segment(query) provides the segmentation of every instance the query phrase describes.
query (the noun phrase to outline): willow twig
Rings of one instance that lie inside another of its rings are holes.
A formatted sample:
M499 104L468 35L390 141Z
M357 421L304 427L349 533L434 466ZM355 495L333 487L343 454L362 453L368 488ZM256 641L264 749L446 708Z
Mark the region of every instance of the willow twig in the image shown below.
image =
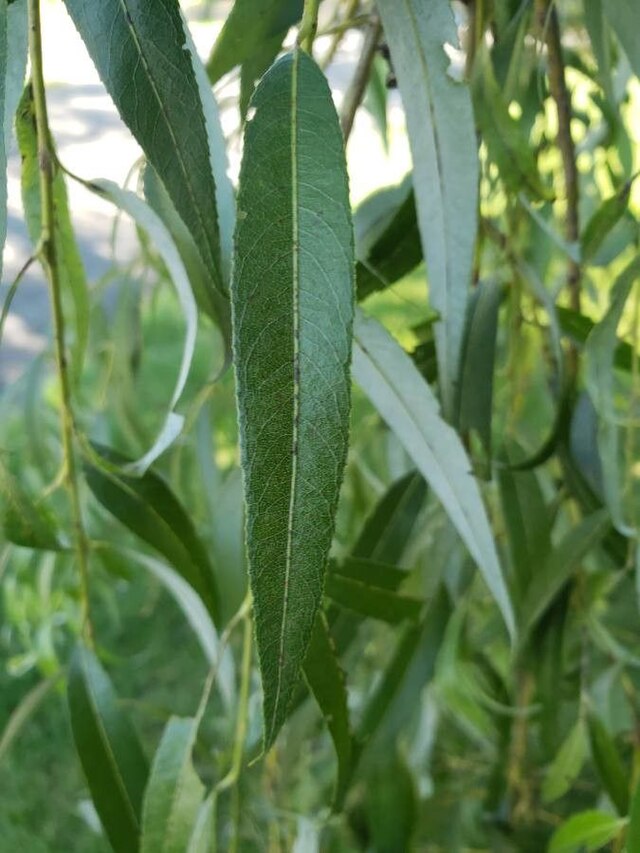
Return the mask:
M345 143L348 142L353 126L356 114L365 93L382 30L382 25L377 15L366 28L363 47L351 82L346 92L341 112L341 122Z

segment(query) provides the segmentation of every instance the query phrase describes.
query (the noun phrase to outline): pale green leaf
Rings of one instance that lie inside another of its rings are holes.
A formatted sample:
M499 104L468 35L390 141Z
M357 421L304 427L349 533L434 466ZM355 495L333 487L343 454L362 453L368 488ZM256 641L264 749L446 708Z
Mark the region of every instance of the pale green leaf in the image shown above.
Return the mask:
M242 457L247 508L247 538L251 581L256 617L256 634L264 692L265 746L271 746L283 722L303 661L322 593L324 571L331 541L337 500L347 450L350 388L349 369L354 288L352 231L342 136L329 88L319 69L307 55L297 51L280 59L262 80L253 99L254 117L247 122L240 184L233 287L234 346Z
M443 419L435 396L409 357L381 325L359 314L356 319L353 369L355 378L404 447L416 466L439 499L479 568L502 613L510 634L515 635L515 625L511 600L496 550L491 529L478 484L472 474L472 465L457 434Z
M477 227L478 167L475 130L470 92L467 86L454 81L448 72L449 61L444 45L458 46L457 32L449 0L376 0L391 53L405 110L414 167L413 179L421 234L427 268L431 306L439 315L436 331L440 384L446 415L451 416L455 402Z
M72 659L69 672L68 695L72 731L77 751L87 779L94 805L113 848L118 853L137 853L140 833L142 800L148 773L147 763L134 730L120 708L111 682L95 656L86 648L78 647Z
M28 46L27 0L17 0L9 6L7 16L7 44L8 48L4 108L4 125L5 149L8 154L11 140L15 115L23 91L27 64Z
M567 793L580 772L588 753L588 745L587 734L584 721L580 719L571 730L569 734L561 746L546 774L541 791L543 802L550 803Z
M603 0L604 12L611 26L624 49L634 74L640 78L640 41L637 37L638 11L636 0Z
M2 530L8 541L23 547L46 550L63 550L65 546L53 518L44 506L36 504L16 478L0 459L0 501Z
M601 811L592 810L582 812L574 815L562 824L554 833L549 844L548 853L589 853L600 849L619 834L625 825L626 820Z
M140 853L186 853L204 796L204 786L193 767L192 752L198 726L198 720L172 717L168 722L150 768L148 784L144 796Z

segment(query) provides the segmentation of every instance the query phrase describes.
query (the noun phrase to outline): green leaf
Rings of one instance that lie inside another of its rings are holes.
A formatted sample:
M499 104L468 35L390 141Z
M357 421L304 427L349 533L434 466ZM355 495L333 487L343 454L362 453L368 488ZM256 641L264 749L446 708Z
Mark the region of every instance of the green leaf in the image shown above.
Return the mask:
M0 502L3 508L2 517L3 530L7 540L17 545L28 548L57 551L65 548L54 520L44 507L36 504L0 459Z
M457 33L449 0L433 0L427 6L420 0L378 0L378 7L391 53L406 114L408 131L414 166L414 182L420 229L428 273L430 304L440 317L435 329L441 391L447 416L453 412L460 366L467 302L471 280L477 224L478 167L474 121L469 87L453 81L448 72L449 60L443 46L458 44Z
M418 618L423 607L423 602L418 599L398 594L391 590L379 587L372 583L344 577L330 572L326 579L325 594L336 603L343 607L365 616L373 618L391 624L396 624L407 619L414 620Z
M7 207L8 197L7 174L7 151L6 128L4 124L0 137L0 277L2 273L2 258L7 232ZM6 121L6 99L7 73L9 58L8 31L8 8L6 3L0 3L0 113Z
M11 713L4 728L0 734L0 765L9 749L24 727L38 710L49 694L51 689L59 679L59 674L38 683L27 693Z
M549 803L563 796L570 790L571 786L580 773L587 755L588 747L587 733L583 720L578 720L561 746L546 774L541 791L543 802Z
M57 262L60 268L64 299L71 304L75 333L75 338L72 344L72 365L74 378L78 381L82 368L89 335L89 293L84 267L73 229L69 208L65 178L57 164L52 162L54 209L54 236ZM31 86L25 88L16 116L16 129L22 164L22 194L26 223L32 243L37 247L41 236L41 210L40 175L37 134L35 122L35 111Z
M507 190L516 194L521 190L534 200L547 200L553 197L553 190L542 182L538 169L535 153L527 135L520 122L511 116L506 102L495 78L491 59L489 53L484 51L477 61L477 78L475 87L476 103L475 114L490 158L496 165Z
M392 484L367 519L351 552L352 558L362 558L394 565L399 562L424 503L427 487L424 478L417 472L410 472Z
M18 0L9 6L7 17L7 45L8 49L6 71L6 81L4 99L4 136L5 152L9 151L12 135L15 115L23 92L28 54L28 37L27 0Z
M419 816L419 803L414 781L410 771L406 763L394 748L391 753L377 755L372 767L366 776L365 795L365 810L370 838L370 850L387 853L394 851L407 851L416 849L416 845L412 840Z
M628 203L633 181L627 181L617 193L604 201L591 217L587 223L581 236L582 256L584 261L588 263L592 261L608 235L628 209Z
M603 0L583 0L584 16L585 24L598 66L598 77L608 103L613 106L615 101L612 74L611 51L611 42L610 31L604 13Z
M123 190L111 181L97 180L88 185L96 194L112 203L133 218L137 225L144 229L152 239L154 247L158 252L166 266L176 290L186 326L184 347L174 390L168 405L169 410L162 426L151 448L139 460L126 464L126 472L135 475L143 475L161 454L168 449L181 432L184 424L184 417L174 411L182 395L189 373L195 349L197 330L197 311L188 276L178 250L162 220L141 198L132 192Z
M406 570L397 568L391 565L363 558L353 557L347 557L338 564L329 564L331 574L337 577L372 585L387 590L396 591L407 578L409 574Z
M211 853L215 827L215 809L216 801L215 794L212 793L202 804L187 848L185 853Z
M91 0L65 0L65 4L83 40L103 82L124 120L164 184L178 213L192 234L210 277L212 287L224 293L216 208L216 189L210 161L209 145L202 104L177 0L148 0L143 4L129 0L103 0L97 4Z
M640 42L637 37L637 22L638 10L635 0L603 0L604 12L611 26L624 49L634 74L640 78Z
M107 471L85 462L85 471L88 485L96 498L108 511L140 538L161 553L200 596L213 618L214 622L218 624L219 599L214 572L208 557L206 548L199 537L189 515L167 484L160 476L150 471L141 477L131 477ZM109 462L121 463L125 461L122 456L109 449L96 445L96 449Z
M490 470L493 393L493 384L498 326L498 318L503 292L502 288L496 281L484 281L479 283L474 291L470 302L464 348L460 386L458 424L461 431L475 432L481 441L487 457L487 463L484 467Z
M547 853L589 853L600 849L619 834L623 828L626 821L604 812L593 810L582 812L571 817L558 828L553 835Z
M640 850L640 784L637 784L633 796L631 804L630 817L626 840L628 853L634 853L634 851Z
M251 60L268 41L279 40L281 46L287 31L301 18L303 4L302 0L235 0L234 5L226 20L206 65L209 78L213 84L236 66Z
M334 799L335 809L340 809L352 772L352 754L353 748L347 703L347 694L344 674L339 665L335 650L324 614L319 611L314 627L304 663L304 676L326 722L333 741L338 763L338 771Z
M521 622L521 644L525 641L529 633L569 580L587 554L602 540L611 526L608 513L604 510L599 510L587 517L571 530L551 552L543 565L538 567L525 597Z
M472 467L458 435L441 417L437 400L409 357L386 331L375 321L358 314L356 321L353 369L355 378L399 440L442 504L480 570L501 611L510 634L515 635L515 622L509 593L495 547L493 536L478 484L471 474Z
M323 579L347 448L350 393L349 370L354 287L352 233L342 137L327 81L310 58L298 50L278 61L261 81L252 103L256 115L247 123L240 183L233 287L234 346L241 444L247 511L247 540L258 649L264 691L265 749L272 744L283 722L306 651L322 593Z
M629 775L624 766L614 741L598 716L593 712L588 715L588 731L592 757L604 788L620 816L627 815L629 808Z
M385 153L389 154L388 123L388 112L387 108L388 94L387 80L388 70L388 63L380 56L375 56L371 67L371 71L363 104L373 119L384 147Z
M140 853L185 853L193 831L204 796L204 786L193 767L192 752L199 720L173 717L168 722L150 768L148 784L144 796Z
M619 433L616 421L616 409L613 368L618 341L616 334L627 301L633 287L640 276L640 258L635 258L620 276L613 288L609 310L601 322L594 327L590 334L585 347L585 381L591 399L598 415L598 425L597 442L602 471L605 501L611 513L614 524L621 533L628 534L630 529L624 517L623 502L623 488L620 481L619 442Z
M86 648L78 647L73 656L69 671L68 696L72 730L77 751L87 779L93 802L115 853L138 853L141 807L148 774L147 763L134 730L118 705L117 698L109 678L94 655Z
M355 211L354 218L357 263L356 270L357 294L359 300L363 300L373 292L384 289L402 278L418 266L423 256L411 175L401 183L378 191L363 201Z

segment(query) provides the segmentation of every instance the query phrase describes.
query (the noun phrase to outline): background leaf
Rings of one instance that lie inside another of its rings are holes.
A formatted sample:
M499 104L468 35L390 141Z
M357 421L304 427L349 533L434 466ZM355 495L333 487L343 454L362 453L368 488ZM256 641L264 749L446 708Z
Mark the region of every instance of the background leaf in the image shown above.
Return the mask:
M307 55L298 51L279 60L262 80L254 99L255 115L247 124L238 205L235 271L232 291L235 359L242 459L247 507L247 533L250 573L256 617L256 633L264 693L265 747L271 746L283 721L302 664L321 597L324 571L333 529L335 511L347 448L350 344L353 296L353 248L342 136L326 79Z

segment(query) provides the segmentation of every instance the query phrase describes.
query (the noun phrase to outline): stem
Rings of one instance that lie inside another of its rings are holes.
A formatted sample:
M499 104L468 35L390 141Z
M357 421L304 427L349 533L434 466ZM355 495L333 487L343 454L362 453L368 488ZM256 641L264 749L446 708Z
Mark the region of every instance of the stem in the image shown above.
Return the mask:
M353 127L356 113L362 101L369 80L372 64L374 60L382 29L380 20L376 16L366 28L362 51L351 82L346 93L341 113L341 124L345 141L347 143Z
M333 36L331 43L327 52L322 59L321 66L324 70L330 65L341 43L345 33L349 28L352 19L355 15L359 6L360 0L349 0L349 4L345 11L343 21L332 28Z
M53 317L56 363L61 392L61 425L65 479L73 521L76 557L80 575L80 588L83 632L87 641L91 642L88 559L88 542L84 527L74 444L74 420L71 387L66 352L64 314L62 304L62 288L55 243L55 207L53 186L55 158L48 121L43 66L40 9L40 0L28 0L29 26L29 50L32 72L32 81L38 144L41 204L41 231L39 247L39 255L49 286Z
M305 0L303 14L297 42L306 52L312 55L313 51L313 45L317 31L320 0Z
M561 34L558 14L552 0L537 0L538 25L547 45L548 57L548 74L550 91L556 106L558 125L557 144L561 154L563 166L566 202L567 206L565 224L566 237L571 244L578 243L580 232L579 225L578 202L579 186L575 147L571 132L572 107L570 95L567 86L562 50ZM567 283L572 309L579 312L581 303L580 285L581 275L580 265L574 261L570 261L567 278Z

